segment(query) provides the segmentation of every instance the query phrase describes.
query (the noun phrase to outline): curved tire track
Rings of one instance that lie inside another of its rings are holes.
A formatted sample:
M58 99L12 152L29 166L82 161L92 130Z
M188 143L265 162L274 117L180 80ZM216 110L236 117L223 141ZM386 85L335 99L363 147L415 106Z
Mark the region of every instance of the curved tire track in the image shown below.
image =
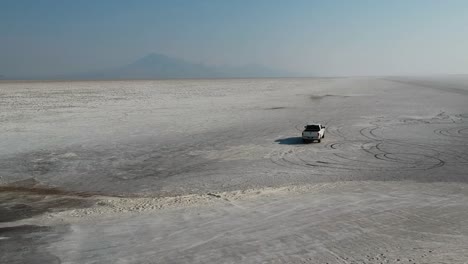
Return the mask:
M350 125L346 127L348 133L343 133L345 126L327 126L326 132L338 140L327 144L321 149L302 146L297 146L281 151L276 151L270 155L270 160L274 163L283 167L305 170L309 173L320 173L314 169L320 168L344 170L390 171L402 171L429 170L444 166L448 164L452 165L459 164L468 164L468 157L466 153L448 149L439 150L441 146L409 142L404 140L385 138L380 131L384 128L383 120L377 120L358 130ZM463 140L468 138L468 127L459 126L445 129L437 129L433 132L439 135ZM439 119L434 119L435 124L440 124ZM405 125L415 124L405 122ZM444 114L444 121L447 119Z

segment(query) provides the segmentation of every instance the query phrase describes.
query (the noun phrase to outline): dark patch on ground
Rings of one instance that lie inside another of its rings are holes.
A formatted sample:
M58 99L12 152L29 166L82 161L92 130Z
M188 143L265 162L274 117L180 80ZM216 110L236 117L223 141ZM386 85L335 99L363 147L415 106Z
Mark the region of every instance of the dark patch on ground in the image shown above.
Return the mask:
M57 149L34 151L14 155L0 159L0 167L5 168L0 171L0 177L7 179L37 179L37 181L19 184L10 183L5 186L0 186L0 191L23 192L45 195L61 195L86 197L97 195L124 197L136 197L135 191L138 192L141 188L130 190L124 182L152 182L186 173L193 173L197 171L206 171L208 165L215 161L199 156L190 155L191 150L199 149L199 145L207 141L204 137L201 141L194 140L189 143L183 142L168 142L164 145L141 142L134 144L122 144L106 148L84 148L80 146L73 146L63 149ZM215 145L219 142L224 142L225 138L219 138L218 142L211 140ZM47 186L51 181L60 189Z
M67 191L56 188L44 186L37 187L33 187L13 186L10 185L6 186L0 186L0 192L24 192L37 195L58 195L71 196L86 197L90 197L94 195L99 195L98 193L76 192L71 191Z
M139 197L135 195L134 196L130 195L109 195L103 192L82 192L60 189L60 188L45 186L43 185L30 187L24 186L18 186L14 184L9 184L11 185L6 185L0 186L0 193L4 192L8 192L25 193L32 195L43 195L66 196L71 196L78 197L87 198L95 196L99 196L124 197Z
M265 110L273 110L286 109L286 107L273 107L269 108L265 108Z
M319 96L315 95L311 95L309 98L312 100L319 100L329 97L333 97L346 98L350 96L337 95L333 95L327 94L328 95L323 95Z
M217 198L221 198L221 196L213 193L207 193L208 196L212 196Z
M22 225L18 226L0 228L0 253L0 263L7 263L11 264L16 263L20 264L27 263L35 264L36 263L50 263L52 264L61 263L61 261L58 257L51 254L47 251L47 246L51 243L60 241L63 236L69 229L68 225L63 225L54 227L30 225Z
M59 195L41 194L24 192L0 191L0 222L14 222L22 219L26 219L49 212L58 212L70 209L71 208L85 208L90 207L96 202L92 199L86 199L81 197L63 196Z

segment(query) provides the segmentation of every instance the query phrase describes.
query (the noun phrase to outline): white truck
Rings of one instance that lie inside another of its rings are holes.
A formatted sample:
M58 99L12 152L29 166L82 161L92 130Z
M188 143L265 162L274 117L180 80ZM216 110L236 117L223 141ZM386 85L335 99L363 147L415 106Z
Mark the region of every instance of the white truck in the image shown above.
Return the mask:
M320 143L322 138L324 138L325 128L326 127L319 124L309 124L304 127L304 131L302 133L302 138L305 144L306 143L312 142L315 140Z

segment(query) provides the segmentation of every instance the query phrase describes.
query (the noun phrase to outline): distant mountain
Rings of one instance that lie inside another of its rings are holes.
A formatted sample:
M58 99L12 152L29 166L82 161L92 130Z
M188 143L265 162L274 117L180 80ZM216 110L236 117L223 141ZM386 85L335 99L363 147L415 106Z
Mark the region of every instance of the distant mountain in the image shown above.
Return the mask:
M271 68L256 64L247 64L249 65L239 66L240 67L227 66L217 67L218 71L222 72L225 76L230 77L288 77L295 77L298 75L289 72Z
M293 75L283 71L271 69L260 65L248 65L240 67L222 66L210 66L202 64L197 64L159 54L152 53L129 64L124 66L112 69L72 75L57 76L53 79L89 79L93 80L112 79L153 79L184 78L237 78L260 77L288 77Z

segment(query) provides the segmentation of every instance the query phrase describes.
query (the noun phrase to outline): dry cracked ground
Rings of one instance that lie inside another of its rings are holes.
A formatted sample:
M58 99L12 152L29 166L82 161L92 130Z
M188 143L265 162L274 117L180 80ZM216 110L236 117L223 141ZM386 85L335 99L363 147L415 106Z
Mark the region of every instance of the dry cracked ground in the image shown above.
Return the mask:
M66 82L0 82L0 263L386 263L468 263L468 75L430 77L328 78ZM325 137L321 143L303 144L300 137L303 126L310 121L326 125Z

